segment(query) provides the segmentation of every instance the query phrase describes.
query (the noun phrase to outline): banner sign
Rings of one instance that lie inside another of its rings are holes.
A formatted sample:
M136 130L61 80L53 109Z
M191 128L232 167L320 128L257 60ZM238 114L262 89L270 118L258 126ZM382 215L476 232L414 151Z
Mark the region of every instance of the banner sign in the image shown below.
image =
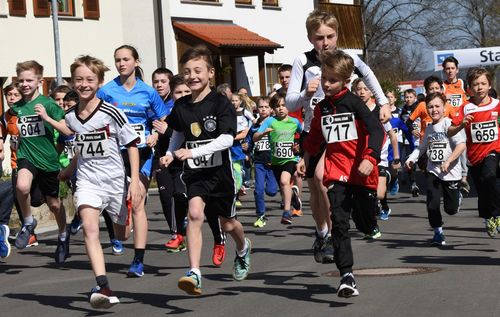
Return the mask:
M480 66L493 65L500 64L500 46L495 47L489 47L468 49L452 50L446 50L434 51L435 70L438 71L442 70L441 64L448 56L452 56L456 58L459 62L459 67L467 67Z

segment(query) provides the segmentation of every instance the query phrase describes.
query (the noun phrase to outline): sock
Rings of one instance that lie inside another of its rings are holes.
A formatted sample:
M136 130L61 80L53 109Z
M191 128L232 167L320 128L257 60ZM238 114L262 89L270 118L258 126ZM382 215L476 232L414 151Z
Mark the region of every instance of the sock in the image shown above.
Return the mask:
M248 245L246 239L244 245L244 246L242 250L240 251L237 250L237 255L240 257L242 257L246 255L248 249Z
M290 216L290 210L284 210L283 212L283 216L287 215Z
M59 240L64 242L66 240L67 236L67 232L65 229L65 231L61 233L60 232L58 236Z
M201 278L201 272L199 268L191 268L190 271L196 274Z
M350 276L354 278L354 276L352 272L348 272L350 273L346 273L342 275L342 278L344 278L348 276Z
M109 288L109 283L106 275L100 275L96 277L96 281L98 286L102 289L105 288Z
M316 228L317 233L319 237L324 238L327 236L329 231L327 227L320 229Z
M438 228L434 228L434 232L438 234L442 234L443 232L443 228L441 227L436 227Z
M137 259L141 261L139 262L143 262L144 261L143 258L144 260L145 249L143 249L135 248L134 251L134 259Z
M32 215L31 215L27 217L24 217L24 224L27 225L32 225L34 221L34 219Z

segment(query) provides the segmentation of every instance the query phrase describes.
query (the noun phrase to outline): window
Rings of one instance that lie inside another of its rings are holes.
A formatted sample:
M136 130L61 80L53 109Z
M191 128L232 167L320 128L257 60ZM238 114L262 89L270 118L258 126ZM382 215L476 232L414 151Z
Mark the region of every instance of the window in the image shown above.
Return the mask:
M263 5L266 6L278 6L278 0L263 0Z
M74 5L73 0L58 0L58 14L62 16L74 16ZM53 1L55 0L51 0Z
M51 12L50 9L51 3L47 0L33 0L34 16L37 17L49 17Z
M37 17L49 17L51 14L51 1L47 0L33 0L34 14ZM63 16L75 16L74 5L74 0L52 0L54 1L58 1L58 15Z
M277 83L279 83L278 74L278 68L282 65L280 64L266 64L266 84L267 92L269 93L273 91L273 86Z
M99 0L84 0L83 2L84 14L84 18L89 19L93 19L98 20L100 16L99 5Z
M9 3L9 14L12 16L26 16L26 0L9 0L8 5Z
M251 5L252 4L252 0L236 0L235 3L238 4L247 4Z

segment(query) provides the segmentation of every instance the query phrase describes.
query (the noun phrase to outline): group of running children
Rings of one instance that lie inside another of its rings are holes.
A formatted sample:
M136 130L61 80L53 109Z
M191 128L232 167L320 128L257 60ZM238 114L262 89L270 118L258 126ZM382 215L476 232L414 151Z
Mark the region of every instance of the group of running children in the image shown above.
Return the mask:
M124 254L121 242L129 237L133 226L134 257L127 274L130 278L143 276L148 227L145 203L151 175L156 177L162 206L173 236L165 245L172 253L188 249L189 271L178 280L178 287L189 294L200 295L202 290L201 258L203 221L207 218L214 236L213 263L219 267L224 260L226 232L237 244L232 276L239 282L249 275L252 245L236 215L236 201L242 190L241 170L246 153L251 153L254 167L256 216L255 227L266 226L265 194L273 196L280 190L283 208L281 223L290 225L294 216L302 216L301 188L303 176L307 179L310 195L310 206L315 223L314 259L320 263L335 263L341 275L338 297L359 296L353 273L353 255L349 233L349 218L368 240L382 236L376 219L387 220L391 212L387 202L387 185L394 194L403 157L406 170L414 170L417 162L427 173L427 207L429 222L434 231L432 244L445 245L440 205L442 195L446 214L456 214L461 206L461 189L468 191L467 163L477 190L479 216L485 219L487 233L493 238L500 229L500 193L496 182L500 145L498 138L499 101L489 96L492 76L482 68L472 68L467 75L469 98L463 80L457 79L458 61L451 56L442 63L447 82L431 75L424 81L427 97L417 104L415 90L405 90L403 113L395 105L396 91L383 92L372 70L356 55L336 49L338 22L332 14L316 10L308 16L306 23L308 38L314 48L298 56L292 65L280 68L281 88L270 96L257 100L257 120L242 108L244 94L224 95L210 88L215 71L210 52L204 45L187 49L180 59L181 74L176 76L161 67L152 75L153 89L143 82L138 53L134 47L125 44L114 51L114 60L119 76L103 86L104 74L108 69L101 60L91 56L79 56L71 66L72 91L54 90L51 99L39 93L43 80L43 67L35 61L18 62L16 84L4 89L10 108L3 117L3 137L9 136L12 149L14 200L23 226L15 238L15 248L22 249L35 243L37 220L32 216L31 207L46 203L55 216L59 230L55 261L63 264L69 255L69 237L82 227L87 252L97 284L90 293L90 304L95 308L108 308L120 302L111 290L106 274L104 257L99 236L99 215L105 216L114 254ZM69 227L59 196L60 181L70 181L77 213ZM8 222L0 225L0 256L7 257L10 252ZM351 82L353 73L360 77ZM418 196L418 187L411 190Z

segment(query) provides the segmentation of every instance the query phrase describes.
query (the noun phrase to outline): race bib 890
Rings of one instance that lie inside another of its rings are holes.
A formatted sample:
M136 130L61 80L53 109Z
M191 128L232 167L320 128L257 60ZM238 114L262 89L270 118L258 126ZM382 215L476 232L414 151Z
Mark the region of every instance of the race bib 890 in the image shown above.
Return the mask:
M321 126L323 135L327 143L342 142L359 139L358 138L355 122L355 118L353 113L341 113L343 114L338 114L323 116L321 119Z

